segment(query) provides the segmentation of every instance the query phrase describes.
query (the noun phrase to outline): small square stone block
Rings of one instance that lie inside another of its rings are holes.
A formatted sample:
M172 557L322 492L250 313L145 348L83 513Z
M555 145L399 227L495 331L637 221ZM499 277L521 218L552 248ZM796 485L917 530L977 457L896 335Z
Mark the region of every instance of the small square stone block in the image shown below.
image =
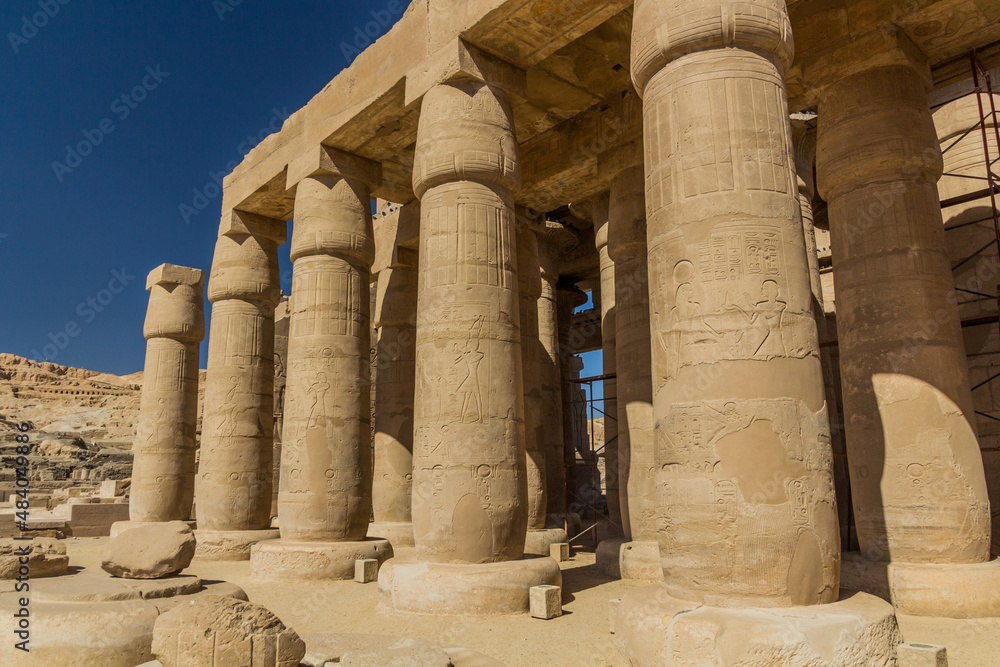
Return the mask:
M550 545L550 557L559 562L567 562L570 558L570 551L568 543L554 543Z
M562 615L561 600L561 586L542 585L530 587L530 612L532 617L547 620L558 617Z
M622 600L619 598L609 600L609 621L611 634L615 634L615 620Z
M378 577L379 563L377 559L359 559L355 561L355 581L359 583L368 583L376 581Z
M913 643L904 643L897 648L897 661L898 667L948 667L948 661L946 647L938 645L933 645Z

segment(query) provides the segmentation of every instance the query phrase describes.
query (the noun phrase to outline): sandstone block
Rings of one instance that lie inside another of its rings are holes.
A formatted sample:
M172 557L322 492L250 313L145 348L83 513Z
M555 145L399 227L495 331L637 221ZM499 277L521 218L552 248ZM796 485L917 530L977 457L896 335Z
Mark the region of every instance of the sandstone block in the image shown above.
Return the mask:
M355 581L359 583L368 583L376 581L378 576L379 562L377 559L359 559L355 561Z
M532 617L547 620L558 617L562 615L561 600L561 586L554 586L544 585L530 588L530 612Z
M550 545L550 557L559 562L567 562L570 558L570 551L568 543L558 543Z
M194 534L186 523L178 521L140 526L126 531L114 537L110 540L103 557L102 568L114 576L132 579L157 579L178 573L189 565L195 554L196 542Z
M29 549L28 561L27 565L30 569L30 578L36 578L56 576L66 573L68 565L68 558L65 545L57 540L49 538L34 538L30 540L0 539L0 580L11 580L17 578L21 564L19 552L23 549Z
M897 648L897 667L948 667L947 651L944 646L911 643L904 643Z
M110 535L111 525L119 521L129 521L129 505L124 503L87 503L75 504L71 502L67 507L67 522L68 534L74 537L97 537Z
M203 596L186 605L181 605L160 616L154 626L152 648L154 654L164 667L185 667L189 665L242 665L254 667L297 667L305 655L306 645L293 630L285 626L273 613L261 606L231 598L216 596Z

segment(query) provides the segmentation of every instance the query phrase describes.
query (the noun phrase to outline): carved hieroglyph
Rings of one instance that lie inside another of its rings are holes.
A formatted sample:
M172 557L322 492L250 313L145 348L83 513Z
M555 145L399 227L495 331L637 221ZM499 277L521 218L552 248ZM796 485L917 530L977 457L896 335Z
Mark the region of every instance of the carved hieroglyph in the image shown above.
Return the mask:
M213 306L209 344L202 440L196 485L198 530L219 531L243 531L263 529L269 527L272 492L274 352L274 314L279 295L277 247L287 238L285 222L245 213L233 212L223 218L209 282L208 297Z
M380 523L411 523L412 466L417 295L417 252L398 247L396 261L379 272L377 292L376 316L378 331L376 376L373 503L375 522ZM404 217L419 216L419 207L411 204L400 211L400 226Z
M653 448L653 426L649 300L646 239L645 183L640 144L629 148L636 153L633 165L622 170L612 178L609 214L609 253L614 264L615 282L616 363L618 399L618 432L619 485L624 535L626 539L645 542L657 542L655 492L655 460Z
M515 245L513 193L520 185L520 172L510 104L502 91L477 81L437 85L423 97L414 168L414 190L421 199L421 213L413 467L413 525L418 557L425 561L483 563L522 558L527 523L525 459Z
M366 538L371 510L370 333L370 270L374 255L369 183L339 174L320 173L304 179L298 184L290 255L294 262L283 446L278 507L282 540L323 541L357 541Z
M519 294L522 374L524 393L523 398L526 459L528 530L540 530L545 528L547 506L546 470L544 432L545 408L542 384L543 374L542 360L549 357L539 338L539 303L542 293L542 286L538 242L535 230L544 226L544 218L518 207L517 212L516 239Z
M837 599L839 584L839 539L832 477L829 433L807 263L797 199L783 69L791 59L790 28L783 0L729 1L639 0L635 6L632 58L633 81L643 97L648 249L657 480L657 525L667 590L683 597L717 603L767 606L829 602Z
M927 64L904 64L865 70L841 80L831 88L819 109L818 170L820 191L829 204L840 341L840 355L852 495L861 550L867 559L918 563L979 562L989 558L990 518L983 466L976 435L973 402L936 184L942 173L942 159L926 97Z
M144 328L147 345L143 387L136 440L129 511L131 522L161 522L190 519L194 494L195 460L199 371L199 344L204 337L205 325L203 298L205 276L201 270L165 264L153 270L148 276L146 289L151 293Z

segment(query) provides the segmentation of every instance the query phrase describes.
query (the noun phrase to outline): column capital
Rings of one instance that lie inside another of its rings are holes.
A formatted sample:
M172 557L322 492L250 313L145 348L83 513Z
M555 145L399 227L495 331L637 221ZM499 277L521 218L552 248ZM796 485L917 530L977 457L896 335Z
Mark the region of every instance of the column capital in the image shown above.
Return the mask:
M793 154L799 190L808 196L810 201L816 194L815 169L817 145L816 116L803 114L792 114L791 119Z
M208 284L208 299L212 303L227 299L239 299L269 304L273 307L279 298L280 284L278 269L277 247L285 241L287 236L286 222L246 212L231 210L224 212Z
M418 130L413 171L413 190L422 200L428 189L457 181L469 181L487 184L515 193L521 186L521 169L512 108L507 94L501 89L481 81L464 79L433 86L424 97Z
M523 99L527 97L527 76L525 71L477 48L467 43L460 38L456 38L437 51L415 69L407 73L405 88L405 106L410 107L420 102L426 93L438 85L443 84L473 81L483 83L503 91L509 95Z
M296 188L304 178L330 176L358 181L366 185L370 191L380 187L382 183L382 167L380 163L341 150L330 146L320 145L292 162L288 166L286 177L286 189L290 191Z
M197 343L204 339L205 325L203 300L204 288L204 274L203 270L168 264L164 264L153 270L147 278L146 288L150 295L143 333L147 340L154 338L170 338L179 341Z
M644 165L643 144L642 139L641 138L618 145L598 156L598 180L609 183L620 173L629 168L638 166L640 167Z
M634 7L632 51L632 80L641 95L650 78L667 63L690 53L730 47L739 47L772 53L787 70L791 62L794 50L791 27L784 0L702 0L694 4L687 0L636 0Z

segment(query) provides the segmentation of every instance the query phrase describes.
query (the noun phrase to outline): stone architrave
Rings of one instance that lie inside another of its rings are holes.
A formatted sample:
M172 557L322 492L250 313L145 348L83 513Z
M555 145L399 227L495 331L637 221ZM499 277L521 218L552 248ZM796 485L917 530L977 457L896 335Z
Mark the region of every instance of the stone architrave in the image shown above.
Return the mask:
M387 563L378 577L381 600L398 611L442 613L507 613L527 610L529 588L542 580L561 580L557 563L547 557L522 561L528 518L514 208L514 193L521 183L510 101L503 89L480 81L460 80L434 86L423 96L413 175L414 190L421 201L420 249L417 323L412 515L418 563Z
M889 592L895 604L911 613L930 613L941 606L916 591L925 587L945 595L946 588L934 589L944 566L972 571L990 560L990 509L952 270L949 260L937 185L943 169L942 155L926 96L932 81L924 56L902 32L890 31L888 56L869 66L863 60L829 86L819 109L817 172L820 192L828 202L836 288L841 369L851 487L860 550L870 569L888 568ZM992 561L985 568L995 583L1000 577L1000 562Z
M136 441L129 506L130 524L190 520L194 495L199 371L199 345L204 337L205 327L203 298L204 274L201 270L165 264L149 273L146 286L150 296L144 330L147 345L143 385Z
M366 540L370 519L372 492L370 373L370 270L374 255L370 189L381 181L381 166L324 146L318 170L297 183L291 253L293 269L285 411L278 510L281 539L259 544L252 550L251 569L258 578L354 578L354 561L362 557L384 560L392 554L387 540Z
M287 237L285 222L232 210L223 217L208 287L208 299L213 305L208 354L202 441L195 485L198 557L222 560L248 560L252 544L277 537L277 531L269 528L272 493L274 354L274 313L280 297L277 250Z
M377 349L374 452L373 508L375 522L369 529L370 535L387 538L394 546L414 546L411 510L413 433L418 262L417 251L397 246L391 264L380 271L378 276L375 320L378 332ZM399 210L399 227L419 226L420 205L410 203Z
M648 277L646 243L645 186L641 143L629 143L602 156L600 168L610 180L608 251L614 264L615 290L616 360L618 399L618 465L623 533L623 538L612 538L599 545L598 567L608 573L626 578L662 580L656 524L655 481L655 464L653 446L653 422Z

